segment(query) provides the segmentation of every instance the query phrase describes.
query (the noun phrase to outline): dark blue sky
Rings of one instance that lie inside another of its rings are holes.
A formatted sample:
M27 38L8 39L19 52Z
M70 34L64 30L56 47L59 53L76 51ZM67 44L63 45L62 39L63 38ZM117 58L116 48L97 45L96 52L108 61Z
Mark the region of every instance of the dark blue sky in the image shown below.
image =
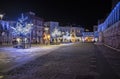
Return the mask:
M44 18L45 20L49 20L58 21L62 24L78 24L86 27L92 29L91 27L96 24L97 24L98 19L102 19L103 18L109 14L111 10L111 4L112 4L111 0L77 0L58 0L1 0L0 5L0 11L1 13L5 13L5 18L11 19L16 19L17 21L17 17L22 13L26 12L31 11L35 12L37 16Z

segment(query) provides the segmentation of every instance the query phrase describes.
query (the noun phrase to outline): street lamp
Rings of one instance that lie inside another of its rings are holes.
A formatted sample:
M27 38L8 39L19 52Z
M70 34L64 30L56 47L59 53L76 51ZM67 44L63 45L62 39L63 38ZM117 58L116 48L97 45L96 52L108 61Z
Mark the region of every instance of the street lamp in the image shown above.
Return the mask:
M44 37L45 44L50 44L50 38L49 29L50 28L46 27L43 29L45 30Z
M31 27L30 32L30 42L29 40L30 47L31 47L32 35L31 37L32 29ZM29 24L30 27L34 25L33 24Z
M1 22L4 15L2 14L0 14L0 18ZM1 32L2 36L4 35L4 32ZM2 40L1 40L2 42L4 41ZM2 43L1 42L1 44L2 44Z
M1 21L4 15L2 14L0 14L0 17Z

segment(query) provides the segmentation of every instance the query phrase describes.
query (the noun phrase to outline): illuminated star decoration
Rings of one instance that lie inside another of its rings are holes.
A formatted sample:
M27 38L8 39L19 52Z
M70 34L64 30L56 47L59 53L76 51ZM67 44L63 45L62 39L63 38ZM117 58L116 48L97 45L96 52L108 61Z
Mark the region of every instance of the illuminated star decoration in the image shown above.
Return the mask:
M13 35L20 36L25 36L30 33L33 25L32 23L28 23L27 21L28 17L24 17L22 13L20 20L19 18L18 21L19 22L17 22L15 27L11 27L13 31L12 32Z

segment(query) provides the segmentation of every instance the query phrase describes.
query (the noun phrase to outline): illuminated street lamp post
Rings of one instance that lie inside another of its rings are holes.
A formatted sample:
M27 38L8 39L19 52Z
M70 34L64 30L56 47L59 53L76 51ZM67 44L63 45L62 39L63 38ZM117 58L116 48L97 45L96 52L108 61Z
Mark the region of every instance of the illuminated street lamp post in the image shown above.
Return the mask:
M1 21L4 15L2 14L0 14L0 17Z
M44 35L45 33L44 38L45 44L50 44L50 38L49 29L50 28L46 27L44 28L45 32Z
M4 15L2 14L0 14L0 18L1 22ZM3 29L1 32L1 38L4 34ZM2 40L1 41L1 45L2 43L4 39Z
M45 45L46 44L50 44L50 39L51 37L49 32L49 28L47 27L45 27L44 30L44 37L43 37Z
M30 48L31 46L32 36L31 38L32 28L30 31L30 35L29 33L30 37L29 35L30 39L29 37L30 40L29 45L30 43ZM28 24L29 26L33 26L33 24Z

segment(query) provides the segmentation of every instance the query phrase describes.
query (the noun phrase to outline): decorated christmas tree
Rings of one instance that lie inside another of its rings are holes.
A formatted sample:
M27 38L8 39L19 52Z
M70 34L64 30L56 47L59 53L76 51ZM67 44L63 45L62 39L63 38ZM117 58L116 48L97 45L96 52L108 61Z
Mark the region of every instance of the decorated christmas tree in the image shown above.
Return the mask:
M20 20L19 18L18 21L19 22L17 22L15 27L11 27L13 31L12 32L13 35L16 36L24 36L24 37L28 35L29 34L30 34L33 24L31 23L26 22L28 21L28 17L24 17L22 13Z
M15 26L11 27L12 31L12 35L14 36L13 46L17 47L18 48L26 48L27 45L27 49L29 47L31 47L31 32L33 24L28 22L28 17L24 17L22 13L20 20L19 18Z

